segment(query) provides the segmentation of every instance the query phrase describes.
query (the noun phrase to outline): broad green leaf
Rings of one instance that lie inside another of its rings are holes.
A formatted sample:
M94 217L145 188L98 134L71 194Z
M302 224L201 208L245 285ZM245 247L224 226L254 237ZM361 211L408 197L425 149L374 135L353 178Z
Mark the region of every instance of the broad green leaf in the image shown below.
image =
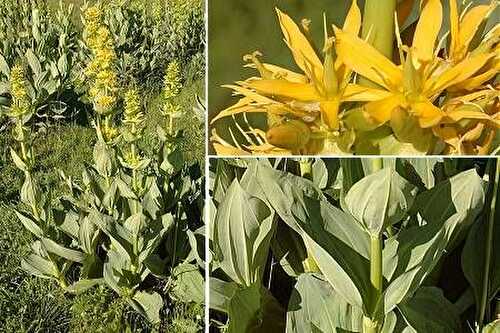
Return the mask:
M473 291L476 304L481 304L484 290L483 280L485 269L486 248L489 247L492 254L490 264L490 273L488 281L487 301L490 302L500 290L500 256L494 254L500 253L500 216L500 195L497 194L495 215L493 223L491 243L488 243L487 234L489 226L488 218L490 214L485 214L473 224L468 233L462 253L462 267L464 274L471 286ZM487 203L490 203L492 199L492 190L489 190ZM489 188L493 190L493 185ZM478 306L475 310L479 311Z
M436 185L436 179L435 170L439 164L442 159L438 158L407 158L403 159L397 159L397 170L401 176L402 176L408 181L421 189L430 189Z
M277 225L277 229L275 235L271 241L271 248L274 256L279 262L284 271L291 276L296 277L305 272L304 264L303 263L308 257L307 250L301 237L298 233L289 227L284 223L279 222Z
M209 305L210 309L215 309L215 310L227 313L229 309L231 299L238 289L238 285L234 282L228 282L212 277L211 276L209 282L210 290Z
M415 187L409 183L403 178L392 168L384 168L384 169L365 177L351 187L345 198L346 208L363 227L372 235L378 235L388 227L402 220L412 206L414 199Z
M118 223L114 223L112 218L106 215L100 213L94 210L89 216L89 219L101 230L110 237L111 241L111 245L117 250L124 259L129 260L131 259L130 254L133 253L132 248L131 241L132 237L130 233Z
M25 176L25 180L20 191L21 201L27 205L31 207L36 207L40 204L42 199L42 195L37 183L35 179L34 180L28 172Z
M476 215L482 208L485 198L485 186L484 182L474 168L466 171L462 172L451 178L438 184L433 188L418 195L415 203L424 220L430 223L439 223L444 221L457 212L460 212L472 210L471 215L472 219L468 222L472 222Z
M85 254L79 251L73 250L56 243L52 240L47 238L41 238L41 242L47 251L54 254L58 256L74 262L82 263L85 258Z
M172 291L177 298L178 299L184 302L195 302L200 304L204 303L205 298L204 297L204 278L198 269L197 265L187 264L181 264L174 268L172 275L175 282L174 286Z
M140 306L135 305L134 307L141 313L147 317L150 322L155 323L160 323L160 311L163 306L163 300L160 294L155 292L151 293L144 291L139 291L135 293L132 299L133 303L132 304L136 303Z
M220 203L223 199L227 190L232 183L232 182L235 177L234 167L230 165L223 159L219 159L215 161L217 162L216 168L213 187L213 198L215 202Z
M433 287L423 287L418 290L415 295L407 301L399 305L398 308L401 312L407 324L417 332L448 333L458 333L463 332L460 323L460 319L452 303L446 299L440 289Z
M384 298L385 314L393 310L395 306L409 298L416 291L444 254L446 249L449 244L456 236L471 217L473 209L472 206L470 211L464 211L454 214L445 221L430 223L423 226L417 226L403 230L396 236L389 238L386 242L383 252L383 269L384 275L389 282L389 285L384 292Z
M17 210L14 211L21 222L25 227L27 229L36 236L40 238L42 237L44 232L43 232L42 228L39 227L36 220L29 214L27 214Z
M72 284L65 289L68 292L75 294L81 294L91 288L105 281L102 279L81 279Z
M21 261L21 268L27 272L33 275L43 278L56 278L58 275L58 269L56 265L51 261L44 258L37 254L31 253Z
M2 54L0 54L0 72L6 76L6 77L10 77L10 70L9 66L7 62Z
M286 223L302 237L309 254L313 257L320 269L337 293L344 297L348 302L361 308L367 303L370 288L369 275L369 237L351 217L328 203L319 190L310 182L298 177L260 165L257 178L270 203L282 220Z
M93 154L94 161L95 163L95 167L97 171L100 175L104 177L108 177L112 176L116 172L117 166L116 158L115 153L112 148L108 147L108 146L103 140L98 140L94 147Z
M246 193L240 185L236 178L228 189L224 198L218 208L214 223L214 239L220 260L220 266L232 279L240 284L248 286L261 279L263 273L262 269L267 259L270 240L275 228L274 215L263 201Z
M244 332L248 333L269 332L283 332L285 329L285 313L277 301L268 290L261 287L260 283L256 283L248 287L237 289L230 301L228 310L229 322L228 333L237 333Z
M24 172L28 171L28 167L24 161L19 156L14 149L11 148L10 151L11 156L13 161L17 168Z
M301 274L298 279L290 298L288 306L286 333L316 332L329 333L348 331L359 332L362 328L362 320L363 314L362 309L351 305L335 292L331 285L320 277L314 274Z
M31 48L27 50L25 55L29 65L32 70L36 81L42 74L42 68L40 62L37 57L34 53L32 49Z

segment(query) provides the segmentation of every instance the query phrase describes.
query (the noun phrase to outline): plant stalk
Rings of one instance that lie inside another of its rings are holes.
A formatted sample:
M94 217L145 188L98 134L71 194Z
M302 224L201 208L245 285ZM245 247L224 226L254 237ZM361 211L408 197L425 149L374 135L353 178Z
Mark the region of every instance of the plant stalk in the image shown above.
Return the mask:
M394 19L395 19L394 15L397 4L397 0L366 0L363 14L362 33L362 38L373 46L387 58L392 59L394 40L395 36L394 31L395 26ZM371 86L378 86L370 80L360 77L359 83Z
M307 158L301 158L299 164L300 169L300 173L301 177L303 177L307 179L312 180L312 163L311 159Z
M373 291L371 309L371 318L364 318L363 323L363 332L379 332L381 327L381 323L378 319L378 309L377 305L382 295L383 282L382 265L382 250L383 246L382 233L370 235L370 279ZM383 168L383 158L375 158L371 160L373 172L377 172Z
M485 315L489 300L489 284L491 260L493 241L493 236L495 219L497 195L498 195L500 172L500 159L497 158L495 162L491 159L491 164L495 163L496 167L492 166L491 169L496 169L494 176L493 191L490 206L485 246L485 257L482 287L482 292L478 320L479 332L484 325Z

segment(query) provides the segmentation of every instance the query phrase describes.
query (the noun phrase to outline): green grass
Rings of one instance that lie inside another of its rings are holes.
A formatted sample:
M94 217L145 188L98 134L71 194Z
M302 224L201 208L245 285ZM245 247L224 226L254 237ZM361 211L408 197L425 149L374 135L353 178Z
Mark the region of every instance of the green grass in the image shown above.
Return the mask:
M28 275L20 267L21 258L28 253L30 243L33 239L30 233L24 229L12 210L18 206L19 192L23 179L22 173L16 169L10 158L9 147L14 143L4 132L0 137L0 261L0 331L8 332L123 332L127 325L133 332L146 332L159 330L151 328L145 320L132 310L107 287L97 287L79 296L65 295L55 283ZM84 165L92 163L92 149L96 138L94 129L73 124L60 124L50 128L44 133L39 133L34 142L34 149L36 153L36 164L34 175L45 189L49 189L53 200L63 193L65 189L61 184L58 173L59 169L76 179L80 179ZM188 76L185 86L177 101L186 111L185 117L177 122L177 127L186 129L186 136L182 143L186 159L192 163L204 161L204 149L203 130L191 111L195 103L195 94L203 94L203 82L200 78L192 79ZM195 332L201 330L203 319L203 309L202 305L177 303L172 305L159 331L178 332ZM143 144L154 144L153 132L162 121L159 111L159 96L154 96L148 99L146 111L147 123L146 137L151 139Z

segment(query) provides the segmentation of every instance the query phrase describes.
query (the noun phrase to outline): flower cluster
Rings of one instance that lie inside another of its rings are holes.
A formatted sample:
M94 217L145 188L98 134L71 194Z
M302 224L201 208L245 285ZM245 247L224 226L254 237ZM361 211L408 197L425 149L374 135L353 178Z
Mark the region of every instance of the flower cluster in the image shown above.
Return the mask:
M213 121L229 116L250 113L265 113L268 117L268 129L253 129L247 122L248 131L237 125L246 141L229 143L214 132L212 140L218 153L225 155L254 153L351 154L488 154L493 150L492 143L500 127L499 84L493 82L500 69L500 25L496 26L477 43L472 42L483 23L496 7L495 2L470 8L460 15L456 0L450 0L450 32L448 40L439 37L444 15L441 0L427 0L416 25L411 45L404 45L396 25L397 57L389 59L367 41L359 37L362 21L361 12L354 0L342 28L334 26L331 34L325 26L325 39L322 54L318 53L307 36L308 24L304 20L302 29L287 15L277 10L278 17L286 42L301 73L261 62L258 58L261 54L257 52L244 58L260 75L227 87L242 97L236 104L221 112Z
M173 61L168 65L164 79L164 83L163 98L164 98L163 113L164 116L168 117L170 123L169 128L172 133L172 123L174 118L178 118L181 114L181 110L180 106L174 103L172 100L180 94L182 87L182 81L180 65L177 61Z
M111 34L108 28L103 21L103 14L102 9L98 6L91 6L85 12L85 40L92 54L92 58L85 71L86 76L92 81L92 88L88 91L93 102L95 111L102 115L108 115L113 112L117 101L118 86L117 79L117 74L114 65L117 59Z
M17 64L11 69L10 80L12 103L10 113L11 116L15 118L24 116L30 112L30 101L26 87L26 82L24 70L22 65Z
M144 128L144 114L142 111L141 106L140 95L136 89L130 89L124 93L124 106L125 104L123 123L126 125L128 133L130 133L132 140L137 140Z

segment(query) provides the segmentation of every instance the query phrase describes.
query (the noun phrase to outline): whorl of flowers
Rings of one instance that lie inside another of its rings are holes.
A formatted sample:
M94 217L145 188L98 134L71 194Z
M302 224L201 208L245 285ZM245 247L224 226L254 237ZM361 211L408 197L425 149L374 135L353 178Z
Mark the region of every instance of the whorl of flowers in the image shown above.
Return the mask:
M92 88L88 91L93 103L96 112L102 115L107 115L112 113L117 101L118 84L116 71L114 66L117 59L111 34L108 28L103 21L103 14L102 9L98 6L91 6L84 12L85 24L85 40L92 54L92 58L85 71L86 76L90 79Z
M174 116L180 112L180 107L173 103L172 99L176 97L180 94L182 87L182 81L180 65L177 61L173 61L168 65L164 79L164 86L163 95L165 103L163 110L164 114L170 116Z
M30 104L30 100L26 88L26 82L24 70L22 65L16 64L11 71L10 81L12 101L11 111L10 113L12 117L20 117L25 115L29 112Z
M260 75L225 86L241 97L236 104L220 112L212 121L225 117L240 118L236 126L241 133L239 143L232 134L232 142L227 142L214 131L212 138L216 151L222 155L251 154L443 154L477 155L488 154L493 150L492 143L500 128L499 87L495 79L500 70L500 24L492 28L481 40L473 42L475 35L479 36L484 22L498 5L497 1L482 5L468 7L459 14L457 0L450 0L449 16L450 32L443 38L438 38L445 18L442 0L428 0L422 3L422 10L411 41L404 46L397 25L395 30L396 48L395 56L389 58L359 35L364 22L357 1L353 0L343 27L325 27L324 47L321 52L310 42L308 21L303 21L302 27L294 22L289 16L277 9L277 16L286 41L300 73L271 64L261 62L258 58L261 54L257 52L244 58ZM269 124L266 129L252 128L244 116L248 113L265 113Z
M178 96L182 88L182 82L180 65L177 61L173 61L168 65L164 79L164 97L167 99Z
M123 123L129 127L131 133L134 135L140 134L144 124L144 114L141 109L140 95L136 89L130 89L124 93L124 100L125 106Z

